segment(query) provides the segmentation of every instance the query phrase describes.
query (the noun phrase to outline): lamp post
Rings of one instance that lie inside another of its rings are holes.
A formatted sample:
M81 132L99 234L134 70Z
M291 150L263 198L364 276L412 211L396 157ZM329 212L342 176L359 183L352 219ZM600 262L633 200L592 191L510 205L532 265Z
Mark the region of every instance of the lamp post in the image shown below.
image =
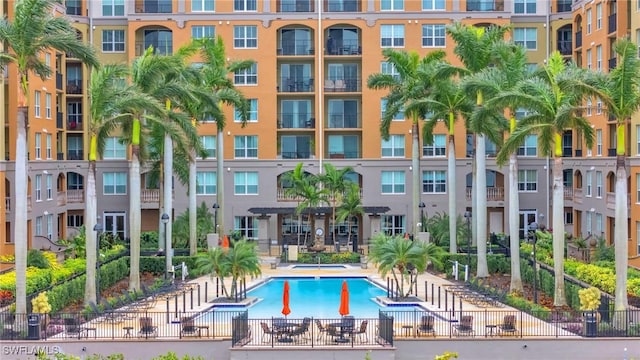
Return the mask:
M537 304L537 272L536 249L536 244L537 240L536 231L539 225L535 222L530 223L528 227L529 233L530 238L533 245L532 259L533 273L533 300L534 304Z
M426 223L424 216L424 208L426 207L425 203L421 201L418 206L420 210L420 220L421 218L420 225L420 231L424 232L425 231Z
M164 250L165 262L165 279L168 279L168 273L170 265L171 264L167 264L168 258L169 260L168 253L170 250L170 246L168 246L167 231L166 233L167 224L169 221L169 215L165 213L163 213L161 217L161 220L163 224L164 228L164 246L165 252Z
M214 233L218 233L218 220L217 215L219 207L220 206L216 203L214 203L212 207L214 212Z
M466 220L467 230L467 264L470 268L471 256L471 232L470 223L472 215L470 211L465 211L464 216Z
M96 233L96 276L95 274L96 282L96 303L99 303L100 297L100 242L101 234L103 231L102 223L100 222L100 218L99 216L93 229Z

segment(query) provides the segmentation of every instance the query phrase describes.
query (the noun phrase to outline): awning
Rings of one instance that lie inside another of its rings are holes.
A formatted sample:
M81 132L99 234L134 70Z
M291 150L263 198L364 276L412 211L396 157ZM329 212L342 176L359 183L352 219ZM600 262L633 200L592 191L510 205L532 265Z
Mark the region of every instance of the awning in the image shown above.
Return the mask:
M294 207L254 207L247 210L253 214L267 215L268 214L295 214L296 208ZM383 214L391 210L386 206L364 206L363 209L365 213L372 215L376 215ZM316 208L308 208L303 210L302 213L305 214L313 213L320 214L332 214L332 207L318 207Z

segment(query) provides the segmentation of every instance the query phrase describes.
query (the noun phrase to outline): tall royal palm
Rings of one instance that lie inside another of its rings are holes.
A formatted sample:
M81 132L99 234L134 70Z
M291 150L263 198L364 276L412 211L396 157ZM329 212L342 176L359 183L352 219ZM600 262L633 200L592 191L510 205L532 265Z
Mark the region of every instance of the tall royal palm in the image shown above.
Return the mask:
M216 144L217 148L216 153L217 168L216 175L216 198L218 207L216 223L220 225L215 231L220 234L224 234L224 174L223 170L224 160L223 131L226 125L226 118L223 105L233 106L239 114L241 122L245 126L249 113L249 104L241 92L236 88L230 74L250 69L254 65L254 60L228 61L222 37L214 39L208 38L200 42L201 49L200 53L202 60L202 73L205 88L211 91L212 100L203 105L204 114L207 118L212 117L216 122L217 129Z
M477 277L488 277L488 269L486 256L487 232L486 175L485 135L496 135L494 124L490 121L495 114L482 109L484 102L484 93L480 90L475 93L477 109L469 119L467 128L476 134L476 141L474 161L475 169L475 180L473 184L476 188L472 195L473 217L476 230L478 255ZM470 26L457 23L447 27L447 32L456 43L454 52L463 64L467 76L478 73L488 67L492 62L493 47L497 42L502 41L508 28L500 26L480 27Z
M605 102L608 114L617 120L616 153L615 216L615 236L614 234L616 284L615 297L615 310L621 313L628 308L627 291L628 243L628 223L629 219L628 206L626 159L626 129L632 117L638 110L640 106L640 61L637 57L638 47L628 39L620 39L614 44L614 49L617 56L617 65L607 76L603 88L603 102Z
M0 55L0 65L12 64L8 71L17 71L17 81L13 84L17 85L19 93L16 132L15 169L14 220L13 225L15 252L16 282L16 314L26 314L26 269L28 240L27 221L27 167L28 163L27 152L27 140L29 96L29 77L33 75L45 79L51 75L52 70L44 61L43 53L54 50L73 55L87 65L98 66L98 60L93 49L79 41L74 29L66 17L56 17L53 8L56 2L52 0L15 0L12 22L7 18L0 19L0 40L4 45L5 52Z
M337 222L342 222L347 221L348 231L348 242L352 242L352 224L351 220L354 216L358 219L365 213L364 210L360 193L360 188L358 184L351 182L347 184L347 186L343 200L336 213ZM358 246L357 237L353 242L353 253L357 252ZM359 219L358 222L361 223Z
M134 112L140 109L151 109L155 102L143 93L138 92L134 87L127 85L128 68L123 65L107 65L92 71L89 88L90 106L90 117L87 130L90 145L89 150L89 162L86 191L85 227L90 230L86 232L87 256L87 272L85 290L85 303L95 302L97 292L94 272L97 252L88 250L100 246L99 241L96 237L96 232L92 231L96 223L97 215L96 172L96 162L103 154L107 137L113 136L113 131L123 122L130 122Z
M538 145L541 156L554 156L553 173L553 220L552 224L553 238L553 253L555 280L554 306L566 306L566 299L564 281L564 199L562 135L566 129L573 129L578 134L583 134L587 147L592 147L594 131L589 122L581 116L582 110L582 102L586 96L596 96L599 92L591 83L591 73L587 70L578 68L574 63L566 64L560 53L554 52L549 58L547 64L534 74L532 78L522 82L516 89L502 95L503 100L530 113L520 119L498 155L498 163L504 163L510 154L515 153L528 135L538 135Z
M482 91L487 99L486 107L494 110L499 113L507 113L509 118L509 133L514 132L516 125L516 119L517 103L511 103L507 100L503 101L501 95L513 90L528 77L526 48L509 42L500 42L494 46L495 66L486 69L472 76L466 81L469 89ZM509 165L508 169L509 177L509 211L508 216L511 258L511 279L510 288L512 292L522 293L523 289L520 268L519 247L520 243L519 230L519 211L520 207L518 183L518 173L517 150L509 155Z
M346 191L351 182L346 176L354 169L348 166L338 170L332 163L324 163L324 173L320 175L320 180L323 187L327 191L329 203L332 209L332 237L333 245L336 246L336 208L341 205ZM339 250L339 246L335 247Z
M412 212L413 216L412 223L412 232L418 232L417 225L420 221L418 207L420 200L420 186L421 182L420 161L420 143L419 139L420 129L420 122L428 112L427 108L409 105L429 95L432 78L420 75L429 73L426 69L432 67L446 56L443 51L434 51L422 58L415 52L408 52L385 49L383 53L386 62L392 65L397 72L398 76L387 73L379 73L370 75L367 81L368 88L379 90L388 90L387 100L380 127L381 135L384 140L388 140L390 125L397 113L401 113L412 122Z

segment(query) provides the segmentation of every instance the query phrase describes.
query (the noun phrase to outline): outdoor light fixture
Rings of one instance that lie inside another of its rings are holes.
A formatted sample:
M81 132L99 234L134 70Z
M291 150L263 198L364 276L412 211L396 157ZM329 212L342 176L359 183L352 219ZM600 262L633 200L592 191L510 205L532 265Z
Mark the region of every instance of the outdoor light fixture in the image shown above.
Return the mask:
M218 233L218 219L217 217L219 206L217 203L214 203L212 207L214 212L214 233Z
M421 201L418 206L420 209L420 220L421 218L420 225L420 231L424 232L426 227L426 222L424 216L424 208L426 207L425 203Z

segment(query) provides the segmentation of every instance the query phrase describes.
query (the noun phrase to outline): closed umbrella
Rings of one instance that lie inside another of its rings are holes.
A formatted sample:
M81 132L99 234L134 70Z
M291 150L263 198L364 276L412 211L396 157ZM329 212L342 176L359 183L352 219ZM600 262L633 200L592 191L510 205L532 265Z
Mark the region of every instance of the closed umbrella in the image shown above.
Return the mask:
M342 284L341 297L339 312L342 316L345 316L349 314L349 293L348 286L346 280L344 280Z
M223 248L229 248L229 239L227 235L224 235L222 245Z
M285 317L291 313L291 311L289 305L289 285L288 281L284 280L283 295L283 305L282 314L286 316Z

